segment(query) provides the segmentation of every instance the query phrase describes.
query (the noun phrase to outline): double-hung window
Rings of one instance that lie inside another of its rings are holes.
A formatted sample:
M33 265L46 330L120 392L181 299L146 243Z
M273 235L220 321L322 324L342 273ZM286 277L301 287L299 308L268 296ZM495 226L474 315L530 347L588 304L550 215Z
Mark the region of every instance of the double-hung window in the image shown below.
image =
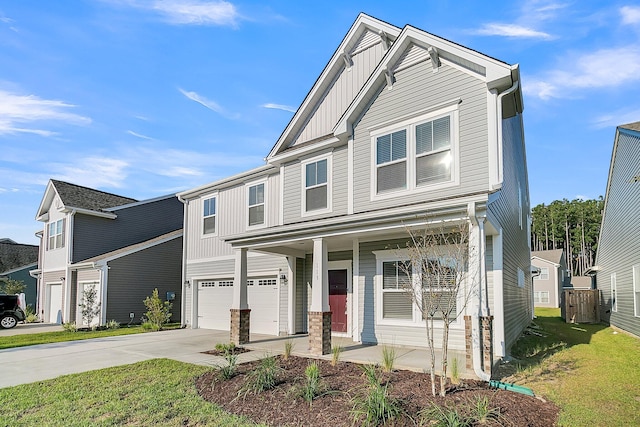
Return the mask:
M535 280L549 280L549 269L546 267L541 267L540 269L540 273L536 278L535 276Z
M48 249L51 250L64 247L64 238L65 220L61 218L60 220L54 221L48 224Z
M217 197L211 197L203 200L203 235L212 235L216 233L216 212Z
M416 118L412 118L399 123L372 130L372 196L385 197L389 194L416 191L425 191L438 187L454 184L458 182L457 163L457 134L458 119L457 104Z
M412 300L410 296L412 284L410 272L412 267L410 261L384 261L382 264L382 319L394 319L413 320L413 307Z
M304 206L303 213L317 213L323 211L330 210L330 185L329 181L330 171L330 159L326 157L325 158L309 161L302 164L304 177L304 192L303 196L304 202Z
M249 186L248 191L248 226L252 227L255 226L264 225L265 221L265 184L263 183Z

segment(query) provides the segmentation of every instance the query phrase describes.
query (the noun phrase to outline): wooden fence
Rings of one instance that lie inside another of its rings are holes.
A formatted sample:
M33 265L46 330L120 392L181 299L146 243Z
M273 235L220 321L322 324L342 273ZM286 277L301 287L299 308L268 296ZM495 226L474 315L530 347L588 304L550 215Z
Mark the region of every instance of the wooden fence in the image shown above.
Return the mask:
M599 298L599 290L595 289L588 290L564 290L562 299L561 310L562 318L568 323L600 323Z

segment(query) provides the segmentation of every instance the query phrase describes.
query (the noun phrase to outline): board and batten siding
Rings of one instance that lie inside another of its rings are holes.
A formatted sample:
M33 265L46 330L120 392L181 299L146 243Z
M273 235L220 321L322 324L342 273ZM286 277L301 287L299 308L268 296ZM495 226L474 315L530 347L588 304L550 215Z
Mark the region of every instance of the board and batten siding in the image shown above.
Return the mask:
M231 246L223 241L223 237L244 233L248 230L247 209L247 188L244 182L233 186L222 189L189 201L186 206L187 212L187 260L205 259L233 255L234 251ZM266 179L265 208L265 227L277 226L279 222L280 182L280 174L270 174ZM215 236L203 236L203 200L216 196L216 222L217 232ZM260 181L260 178L254 177L246 182L250 183Z
M301 163L298 161L286 164L284 174L284 224L294 223L311 219L318 219L348 214L348 152L347 145L342 145L334 149L331 155L332 170L331 181L332 211L314 215L311 213L302 216L302 210L304 194L302 190L304 185L301 167Z
M325 136L331 133L334 126L358 93L386 52L383 46L380 36L371 31L366 31L363 35L349 52L352 56L352 65L348 68L343 66L340 73L334 80L316 107L314 112L300 132L295 138L293 145L301 143Z
M636 179L640 174L640 136L631 132L625 133L625 129L619 129L616 152L611 167L610 176L596 263L601 268L596 277L596 284L600 292L601 319L610 324L640 337L640 317L634 316L633 265L640 265L640 182ZM613 313L611 305L611 276L614 272L616 276L617 311Z
M143 302L145 298L151 296L153 290L157 287L159 297L164 301L168 291L175 292L175 298L173 302L171 321L176 322L180 321L182 281L182 236L171 240L113 260L108 262L109 269L108 276L106 310L106 319L126 323L130 321L129 313L134 312L134 322L139 323L143 314L147 311Z
M503 120L503 185L496 200L488 205L488 217L490 221L500 227L503 231L502 242L503 304L504 310L505 350L508 351L524 329L532 320L532 283L530 270L531 260L527 222L530 209L527 182L522 123L520 114ZM524 272L524 286L518 287L518 268ZM519 199L519 190L522 198L522 217L520 220ZM502 343L494 343L496 347Z
M488 190L488 157L487 90L486 85L480 80L455 68L442 64L438 72L433 73L430 61L422 61L394 73L395 81L391 89L383 88L354 129L354 212L362 212L418 202L458 196ZM378 200L371 201L372 147L370 128L386 122L391 126L394 121L401 122L413 113L455 100L459 98L463 101L459 105L459 166L460 182L458 186L449 186L428 191L418 191Z

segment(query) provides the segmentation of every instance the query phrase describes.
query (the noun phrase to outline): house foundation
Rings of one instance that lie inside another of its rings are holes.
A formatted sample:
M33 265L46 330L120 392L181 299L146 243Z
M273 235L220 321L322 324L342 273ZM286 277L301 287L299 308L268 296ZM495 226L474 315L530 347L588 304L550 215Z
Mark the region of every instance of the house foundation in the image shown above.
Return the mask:
M317 355L322 355L331 353L331 318L332 312L309 312L308 317L309 315L309 349L312 354Z
M231 324L230 335L230 341L235 344L238 345L244 344L249 342L250 322L250 309L230 309Z

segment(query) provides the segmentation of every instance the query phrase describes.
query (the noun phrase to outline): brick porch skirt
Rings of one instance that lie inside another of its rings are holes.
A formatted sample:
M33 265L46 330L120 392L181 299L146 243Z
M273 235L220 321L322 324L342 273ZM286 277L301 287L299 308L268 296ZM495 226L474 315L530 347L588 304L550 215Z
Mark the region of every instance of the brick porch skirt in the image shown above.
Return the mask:
M308 330L309 334L309 350L314 355L322 355L331 353L331 318L332 312L308 312L309 322L309 326Z
M231 342L237 345L245 344L249 342L250 322L250 309L230 309L231 326L230 333L230 338Z

